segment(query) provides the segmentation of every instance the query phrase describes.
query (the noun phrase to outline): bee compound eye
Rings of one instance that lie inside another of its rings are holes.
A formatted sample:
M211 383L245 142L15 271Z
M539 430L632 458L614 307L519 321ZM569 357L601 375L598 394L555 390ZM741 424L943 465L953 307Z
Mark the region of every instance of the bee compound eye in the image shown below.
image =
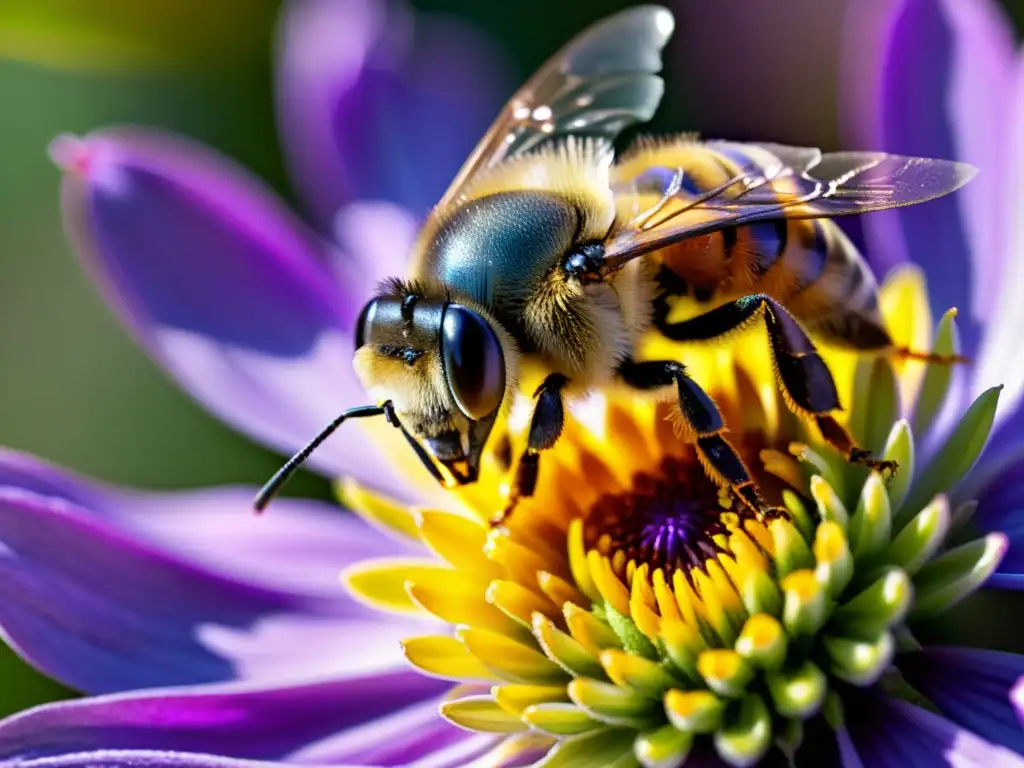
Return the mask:
M369 329L374 320L374 316L377 308L378 299L374 298L369 301L361 311L355 326L355 350L365 345Z
M493 413L501 403L505 386L505 367L501 345L491 325L476 312L457 304L449 304L445 310L442 326L441 343L442 358L448 385L459 408L471 420L480 420Z

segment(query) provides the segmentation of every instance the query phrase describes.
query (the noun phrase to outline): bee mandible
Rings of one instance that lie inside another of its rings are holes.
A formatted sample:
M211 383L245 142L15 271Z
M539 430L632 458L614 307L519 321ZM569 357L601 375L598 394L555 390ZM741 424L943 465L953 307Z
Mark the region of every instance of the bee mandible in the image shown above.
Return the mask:
M612 143L626 127L650 120L662 97L661 52L673 30L673 16L662 7L641 5L598 22L573 39L515 93L425 221L412 251L408 279L391 279L365 307L357 323L354 367L376 403L345 411L282 467L260 492L255 507L262 509L312 451L348 418L385 416L404 436L430 473L444 485L473 483L478 478L481 456L498 418L509 406L525 366L538 366L545 376L534 396L532 417L501 520L536 489L542 453L556 444L564 423L564 398L620 384L638 391L674 389L683 423L709 476L736 499L745 513L762 519L778 512L763 501L744 462L726 436L723 415L679 360L637 360L639 341L652 327L672 340L706 342L758 321L766 327L780 390L789 409L819 427L824 439L851 461L890 471L892 463L876 461L832 415L841 406L832 376L807 332L858 350L884 352L896 350L880 319L876 282L860 254L830 218L909 205L946 195L969 181L976 171L965 163L864 152L823 153L811 148L679 138L641 141L616 162ZM692 295L707 311L683 322L669 322L666 296L681 293Z

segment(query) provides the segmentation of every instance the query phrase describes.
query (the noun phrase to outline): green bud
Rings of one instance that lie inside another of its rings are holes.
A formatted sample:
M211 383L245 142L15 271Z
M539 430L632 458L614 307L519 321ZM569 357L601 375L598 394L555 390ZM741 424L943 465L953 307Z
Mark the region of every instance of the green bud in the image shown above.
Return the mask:
M916 598L910 614L913 619L928 617L947 610L982 585L997 568L1008 548L1008 539L1003 533L992 533L983 538L958 547L945 553L923 567L914 579Z
M880 357L873 360L865 360L864 364L870 366L870 379L868 387L868 395L862 411L865 419L862 444L867 445L880 445L884 441L899 413L900 408L898 387L890 360Z
M679 685L681 681L668 672L662 664L618 650L607 650L602 652L600 662L610 679L617 685L634 689L641 694L659 702L667 689Z
M783 579L781 584L784 595L783 623L790 636L813 635L820 629L826 619L828 606L825 588L818 581L813 571L803 570L792 573Z
M752 667L735 651L728 649L712 649L703 652L698 659L697 668L708 687L722 696L735 698L743 695L754 674Z
M744 606L750 615L761 613L777 616L781 614L783 601L781 592L776 581L767 573L760 569L752 568L745 570L740 588L740 596Z
M605 723L592 717L586 711L574 704L553 702L531 705L522 712L521 717L526 723L541 731L558 736L573 735L588 732L606 727Z
M780 622L774 617L763 613L752 615L745 623L735 645L736 652L752 665L768 670L777 669L784 663L788 647L788 639Z
M678 729L670 724L653 731L639 734L634 743L634 753L637 759L644 768L676 768L684 763L692 747L694 738L693 734Z
M805 540L809 540L813 537L813 533L818 521L812 517L803 501L801 496L786 488L782 493L783 503L789 513L793 522Z
M816 503L819 516L822 521L832 521L836 523L845 531L849 523L849 515L844 505L831 485L818 475L811 478L810 487L811 494Z
M725 702L710 691L706 690L685 691L674 689L667 691L664 700L664 708L670 722L673 726L681 730L696 733L711 733L720 727L726 707Z
M862 561L880 552L890 540L892 523L890 502L884 481L878 472L871 472L863 485L860 498L849 527L849 543L855 560Z
M797 570L814 567L814 560L813 555L806 541L795 526L790 521L783 519L774 519L769 526L773 540L776 571L776 577L780 579Z
M734 766L744 767L756 764L770 748L772 736L771 716L767 706L761 696L749 693L743 700L739 709L720 730L714 734L714 744L720 757Z
M884 632L870 642L842 637L823 637L823 643L831 664L831 671L835 676L852 684L864 687L876 683L891 663L894 651L894 644L892 636L889 632Z
M828 689L826 674L812 662L807 661L797 669L769 673L765 678L776 711L784 717L806 719L810 717L820 709Z
M689 625L677 619L667 619L662 622L661 640L666 655L675 668L693 682L698 682L700 678L697 669L697 659L700 653L706 649L707 645L699 632Z
M913 599L914 590L909 577L905 572L897 568L891 568L868 587L834 611L830 624L840 635L866 640L878 637L882 632L902 619Z
M895 476L889 479L887 488L889 497L891 510L899 510L904 503L914 477L915 465L915 450L913 434L911 429L906 420L900 419L893 426L882 454L882 459L894 461L898 464L898 470Z
M843 592L854 573L854 560L849 548L847 539L841 527L835 521L824 521L819 526L815 535L813 550L817 564L815 571L816 578L825 588L829 597L835 599Z

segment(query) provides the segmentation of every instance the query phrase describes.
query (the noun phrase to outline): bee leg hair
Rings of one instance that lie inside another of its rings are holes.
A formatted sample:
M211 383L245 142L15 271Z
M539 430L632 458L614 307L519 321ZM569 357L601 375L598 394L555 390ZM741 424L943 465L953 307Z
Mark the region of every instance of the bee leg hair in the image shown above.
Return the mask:
M660 331L672 340L684 342L711 341L760 318L765 322L776 367L777 378L787 406L797 415L814 422L820 430L824 439L852 463L862 464L891 476L897 469L896 462L874 459L870 452L859 447L844 426L830 414L842 408L831 372L802 327L779 303L766 294L753 294L716 308L689 320L661 327Z
M673 385L677 387L680 410L688 428L696 437L696 450L708 476L719 485L726 488L760 520L785 515L784 511L769 505L760 497L749 471L741 457L724 435L726 427L720 412L710 396L686 373L683 365L674 361L642 361L626 360L618 366L618 374L627 385L639 390L653 390Z
M522 453L515 473L509 498L503 510L490 521L493 528L501 524L513 513L520 500L532 496L535 490L539 474L539 461L541 452L554 446L561 434L564 424L564 410L561 391L569 382L564 375L556 373L548 376L536 391L534 395L536 401L528 433L526 450Z

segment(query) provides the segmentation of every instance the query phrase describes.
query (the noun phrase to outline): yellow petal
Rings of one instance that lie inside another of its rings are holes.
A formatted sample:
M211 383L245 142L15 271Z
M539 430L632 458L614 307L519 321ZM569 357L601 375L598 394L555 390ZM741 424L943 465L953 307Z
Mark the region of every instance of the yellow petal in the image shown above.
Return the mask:
M886 328L897 347L926 352L931 350L933 321L928 298L924 273L918 266L907 264L891 271L880 289L880 307ZM927 366L924 362L912 360L895 360L894 364L898 377L901 397L904 404L913 402Z
M429 548L457 569L478 577L485 582L505 576L504 569L484 555L484 548L487 538L487 528L481 523L460 515L447 512L431 510L416 510L416 516L422 538Z
M486 592L486 601L504 615L517 622L524 627L531 627L533 613L538 612L556 621L561 621L562 613L545 597L541 596L513 581L496 580L489 585Z
M409 509L396 502L367 489L352 478L343 478L336 483L336 492L343 505L347 507L375 527L394 537L404 541L410 540L420 541L420 533L413 515Z
M354 564L341 573L341 581L357 599L377 609L391 612L429 615L411 599L406 589L406 582L420 582L435 579L446 580L457 579L457 573L433 561L418 559L387 558L364 561Z
M568 702L569 700L565 685L545 686L518 684L509 684L492 687L491 694L497 703L512 714L519 715L528 707L539 703Z
M445 702L440 705L440 714L455 724L471 730L498 733L512 733L526 730L528 726L518 718L499 706L489 695L478 695Z
M551 570L551 563L546 563L542 557L518 543L512 540L508 533L498 529L494 529L489 533L485 551L488 558L503 566L511 579L529 587L537 584L537 574L542 571Z
M554 574L547 572L540 572L538 576L538 584L542 590L554 604L560 608L566 603L573 603L582 607L589 607L590 601L585 597L569 582Z
M457 592L449 589L438 589L430 584L410 582L406 586L412 600L430 613L452 625L465 625L485 629L512 636L524 637L525 629L492 605L485 599L482 589Z
M583 519L575 519L569 526L567 540L568 557L573 579L581 591L592 600L599 600L601 596L593 580L589 567L583 534Z
M419 670L431 676L455 680L472 680L495 681L500 679L476 658L458 639L447 636L422 636L407 640L402 643L402 649L409 662Z
M590 571L600 594L616 611L625 616L630 616L630 600L629 593L623 583L612 570L612 566L608 559L595 550L590 550L587 554L587 560Z

